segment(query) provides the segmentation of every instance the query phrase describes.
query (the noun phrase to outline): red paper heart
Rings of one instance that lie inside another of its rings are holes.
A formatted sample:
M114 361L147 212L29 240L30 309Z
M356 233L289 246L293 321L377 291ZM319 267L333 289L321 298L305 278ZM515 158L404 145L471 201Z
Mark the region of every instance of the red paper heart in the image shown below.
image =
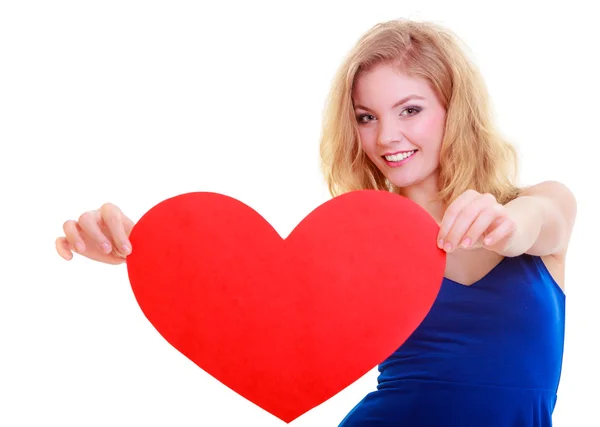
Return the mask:
M167 341L202 369L237 393L287 423L324 402L351 384L389 356L404 342L425 317L438 293L444 274L445 254L435 246L439 227L426 212L408 199L384 191L364 190L336 197L314 210L284 240L263 217L241 202L223 195L205 192L183 194L160 203L145 214L135 226L130 237L134 249L127 262L130 284L143 313Z

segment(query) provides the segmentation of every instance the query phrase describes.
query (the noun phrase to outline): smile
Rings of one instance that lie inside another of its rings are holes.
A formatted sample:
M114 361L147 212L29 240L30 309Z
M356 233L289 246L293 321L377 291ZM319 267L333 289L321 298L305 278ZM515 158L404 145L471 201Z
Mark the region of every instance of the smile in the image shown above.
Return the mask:
M411 151L403 152L390 155L384 155L383 158L389 162L400 162L413 156L417 150L413 150Z

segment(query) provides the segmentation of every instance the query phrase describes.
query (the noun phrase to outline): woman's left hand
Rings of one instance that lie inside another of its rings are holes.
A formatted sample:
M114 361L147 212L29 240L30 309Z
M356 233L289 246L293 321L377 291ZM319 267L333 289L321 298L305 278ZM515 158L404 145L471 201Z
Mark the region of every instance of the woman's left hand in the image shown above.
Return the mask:
M457 248L470 249L482 247L494 251L504 251L510 246L512 238L516 231L516 225L514 220L510 218L505 207L498 203L492 194L482 194L474 190L467 190L453 201L446 211L442 220L438 237L438 246L447 252L451 252Z

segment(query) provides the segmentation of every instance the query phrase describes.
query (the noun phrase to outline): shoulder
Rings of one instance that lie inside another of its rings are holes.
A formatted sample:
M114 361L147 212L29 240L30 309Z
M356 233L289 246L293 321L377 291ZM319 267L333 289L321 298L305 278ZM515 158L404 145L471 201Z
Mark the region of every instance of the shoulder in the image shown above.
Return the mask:
M524 187L520 189L517 197L533 196L534 197L541 197L551 201L559 206L567 208L571 210L576 210L577 202L573 192L568 186L561 182L552 180L548 180L529 186Z

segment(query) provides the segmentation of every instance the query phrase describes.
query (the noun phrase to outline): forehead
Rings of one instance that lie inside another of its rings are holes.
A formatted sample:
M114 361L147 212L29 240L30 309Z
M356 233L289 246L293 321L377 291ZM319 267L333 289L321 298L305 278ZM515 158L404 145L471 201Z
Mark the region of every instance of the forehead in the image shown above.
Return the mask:
M355 81L352 96L355 102L363 103L388 103L393 104L399 99L409 95L419 95L429 99L435 96L427 81L421 78L410 76L402 72L395 66L391 64L378 64L370 69L359 74Z

